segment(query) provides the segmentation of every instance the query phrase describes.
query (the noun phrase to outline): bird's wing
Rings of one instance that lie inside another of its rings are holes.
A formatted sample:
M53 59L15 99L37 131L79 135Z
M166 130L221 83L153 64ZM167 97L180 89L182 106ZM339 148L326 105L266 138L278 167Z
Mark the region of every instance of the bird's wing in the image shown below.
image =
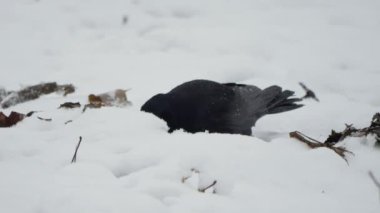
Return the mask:
M253 99L254 99L260 94L262 90L259 88L255 86L251 85L240 84L230 83L225 83L227 84L223 84L233 90L236 94L238 94L248 100Z
M278 86L271 86L263 90L251 85L241 85L227 84L235 93L235 97L231 105L231 110L228 114L228 125L233 126L237 128L246 129L250 128L255 125L258 119L267 114L271 114L276 113L287 111L301 107L302 105L294 104L300 100L298 99L290 99L288 98L294 94L294 92L288 90L282 91L282 88Z
M250 131L251 127L254 125L258 118L263 115L263 103L269 98L264 94L268 93L255 86L251 85L229 83L224 85L230 88L234 93L234 98L231 100L229 113L226 114L225 122L227 127L228 126L236 132L245 132Z

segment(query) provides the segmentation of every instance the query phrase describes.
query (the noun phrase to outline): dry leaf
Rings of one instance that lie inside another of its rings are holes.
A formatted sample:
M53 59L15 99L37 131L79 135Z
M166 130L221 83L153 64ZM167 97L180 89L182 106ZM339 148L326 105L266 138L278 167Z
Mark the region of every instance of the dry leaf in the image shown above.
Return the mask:
M23 120L26 116L24 114L12 111L9 115L10 116L7 116L1 112L0 113L0 127L10 127L14 125Z

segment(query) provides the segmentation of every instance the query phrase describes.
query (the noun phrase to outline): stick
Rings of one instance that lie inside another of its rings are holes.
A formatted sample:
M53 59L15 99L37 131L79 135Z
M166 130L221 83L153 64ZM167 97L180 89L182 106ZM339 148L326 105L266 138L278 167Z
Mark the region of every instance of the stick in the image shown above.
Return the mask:
M204 188L202 188L198 189L198 191L203 193L210 188L216 185L217 183L217 182L215 179L212 184ZM215 194L215 191L214 192Z
M372 171L369 171L368 173L370 177L378 189L379 191L379 202L380 200L380 183L375 177Z
M77 153L81 143L82 139L81 135L79 138L79 141L76 147L76 149L73 157L71 163L75 163L76 161Z
M307 136L300 132L296 131L292 132L289 133L289 134L291 138L295 138L300 141L306 144L311 148L313 149L316 148L324 147L332 150L337 154L343 158L346 162L348 164L345 153L347 153L354 154L346 149L347 148L341 147L335 147L326 143L322 143L314 139Z

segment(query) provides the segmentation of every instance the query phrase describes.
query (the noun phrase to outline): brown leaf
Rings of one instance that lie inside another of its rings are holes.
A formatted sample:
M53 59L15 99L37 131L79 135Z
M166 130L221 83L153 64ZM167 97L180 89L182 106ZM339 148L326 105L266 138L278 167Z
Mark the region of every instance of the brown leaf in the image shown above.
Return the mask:
M23 120L26 116L23 114L16 112L12 111L9 116L4 115L3 112L0 112L0 127L10 127L14 125Z
M90 94L88 97L88 102L90 102L84 106L83 112L85 112L87 108L100 108L104 106L125 106L130 104L132 104L128 101L126 93L128 90L121 89L117 89L106 93L98 94L99 95Z
M100 97L100 96L92 94L91 93L88 97L89 104L93 106L94 108L98 107L98 108L102 106L106 106L106 101L101 99L103 98Z

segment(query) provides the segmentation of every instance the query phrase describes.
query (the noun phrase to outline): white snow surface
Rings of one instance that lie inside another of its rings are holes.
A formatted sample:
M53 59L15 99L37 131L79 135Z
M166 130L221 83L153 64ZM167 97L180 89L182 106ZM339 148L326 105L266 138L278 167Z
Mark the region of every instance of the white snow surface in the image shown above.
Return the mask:
M0 128L0 213L94 213L143 212L153 213L267 212L318 213L357 212L380 213L380 193L368 175L369 170L380 180L380 150L375 148L373 138L349 138L339 144L355 154L348 156L348 163L328 148L312 149L288 136L289 132L297 130L323 142L332 129L342 130L345 123L352 123L357 127L367 127L374 113L380 111L380 0L194 0L188 1L166 0L80 0L22 0L12 1L0 0L0 86L12 90L43 82L56 81L61 84L73 83L78 91L66 97L53 94L3 110L7 114L13 111L25 113L34 110L39 117L52 118L52 122L41 121L35 116L26 119L12 128ZM152 115L140 111L141 105L152 96L161 92L167 92L176 85L193 79L208 79L217 81L253 84L263 88L274 84L296 91L297 97L304 94L297 82L302 81L315 91L321 102L307 100L304 107L290 112L262 117L254 128L254 137L238 135L176 132L169 134L165 122ZM83 114L80 109L64 110L56 108L61 104L69 101L85 103L88 94L106 92L117 88L128 89L128 98L134 105L123 108L107 107L99 109L89 109ZM71 161L79 136L84 137L75 164ZM200 193L197 189L210 185L216 179L217 183L213 189L217 193ZM123 17L127 17L127 23L123 25ZM183 184L182 179L191 175ZM65 125L68 120L74 121Z

